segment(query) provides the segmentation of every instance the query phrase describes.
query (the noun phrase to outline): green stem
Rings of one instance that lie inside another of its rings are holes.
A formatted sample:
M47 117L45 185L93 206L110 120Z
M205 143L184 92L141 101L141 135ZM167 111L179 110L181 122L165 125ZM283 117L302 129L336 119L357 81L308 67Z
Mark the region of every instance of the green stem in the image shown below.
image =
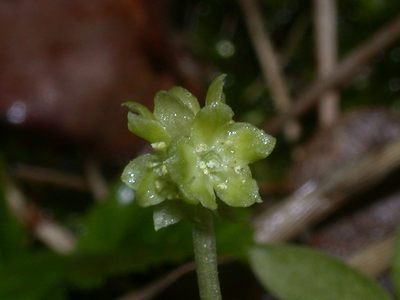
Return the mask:
M212 212L205 208L199 207L193 222L193 241L194 251L200 296L201 300L221 300L221 294L219 284L217 264L217 258L215 237L213 225L213 217Z

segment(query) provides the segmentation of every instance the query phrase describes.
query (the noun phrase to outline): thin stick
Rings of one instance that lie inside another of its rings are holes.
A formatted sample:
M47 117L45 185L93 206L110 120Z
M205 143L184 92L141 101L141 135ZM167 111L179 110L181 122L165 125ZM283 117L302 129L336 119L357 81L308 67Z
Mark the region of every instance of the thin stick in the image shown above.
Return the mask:
M273 100L277 109L281 113L286 113L290 109L292 101L290 99L289 92L280 68L279 61L275 52L270 38L268 34L264 29L263 18L260 12L260 9L254 0L238 0L243 10L249 33L251 39L257 55L263 74L264 79L271 92ZM285 128L285 132L289 140L295 140L299 137L300 129L299 124L291 120Z
M180 266L173 270L169 273L153 282L144 287L139 290L135 290L127 293L119 298L117 300L146 300L154 298L157 295L180 278L185 275L196 270L196 266L195 262L190 262ZM218 265L230 263L234 261L234 259L229 257L218 257Z
M384 240L373 244L368 246L364 249L353 254L346 259L347 263L355 267L364 273L372 277L374 277L379 275L389 268L394 254L395 236L392 236Z
M323 78L329 74L335 69L337 58L337 17L336 0L314 0L315 13L314 14L314 21L317 64L319 77ZM329 127L336 119L338 114L339 96L336 90L329 90L321 95L319 103L319 121L322 127Z
M195 262L190 262L180 266L172 271L168 274L160 279L152 283L140 290L131 292L117 299L119 300L145 300L153 298L155 296L178 279L184 275L195 270L196 266Z
M19 164L12 169L12 175L19 179L54 185L73 189L86 191L88 190L88 186L85 180L82 176L78 175L70 174L56 170L41 167Z
M28 204L23 194L10 179L6 179L5 192L6 199L11 209L11 211L22 223L33 227L33 232L39 240L40 240L51 249L60 254L66 255L72 252L75 248L76 240L73 234L67 229L53 221L44 218L40 212L32 206Z
M303 13L295 21L287 35L287 37L283 46L281 49L280 58L280 62L281 66L286 66L294 55L307 31L308 27L310 23L309 19L309 15L307 13Z
M307 183L281 203L259 215L254 221L255 233L255 240L260 243L265 243L285 241L295 236L309 226L321 220L326 216L332 213L342 206L349 195L351 195L377 182L392 171L399 167L400 163L400 139L398 139L380 149L338 169L329 176L323 179L320 183L312 182Z
M94 160L89 158L85 162L85 173L88 185L89 186L96 201L100 202L104 201L109 192L107 183L101 172L100 168L99 163Z
M381 29L370 39L348 55L337 67L337 68L324 78L318 79L311 84L293 103L290 109L286 112L279 115L273 119L264 126L268 132L275 134L288 122L290 122L294 117L298 117L310 109L317 101L319 96L328 90L346 83L360 71L362 66L368 63L372 58L378 54L384 49L394 43L400 35L400 16L398 16L391 23L387 24Z

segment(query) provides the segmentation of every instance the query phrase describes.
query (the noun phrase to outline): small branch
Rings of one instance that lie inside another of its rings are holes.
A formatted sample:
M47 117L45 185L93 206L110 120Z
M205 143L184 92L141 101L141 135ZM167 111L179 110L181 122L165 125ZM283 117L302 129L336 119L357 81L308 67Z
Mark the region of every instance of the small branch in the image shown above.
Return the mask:
M278 59L276 55L270 38L268 34L264 29L263 19L259 8L254 0L238 0L243 10L249 33L251 39L257 55L265 81L271 92L273 100L279 113L284 113L288 112L292 104L287 86L282 74ZM300 129L299 124L291 120L285 128L285 133L290 140L296 140L300 133Z
M88 186L85 180L82 176L70 174L56 170L41 167L33 166L19 164L14 168L12 170L12 175L19 179L54 185L78 190L86 191L88 190Z
M319 77L323 78L335 70L337 58L337 34L336 30L337 26L337 17L336 0L314 0L315 13L314 14L314 21L316 49L316 53ZM319 103L319 121L322 126L327 127L331 125L336 119L338 114L339 96L337 92L333 90L329 90L321 95Z
M179 279L180 278L185 275L196 270L196 266L195 262L189 262L178 267L167 274L161 278L149 284L142 289L133 291L126 294L117 299L119 300L148 300L153 298ZM229 263L233 261L233 258L223 257L218 257L218 265Z
M152 283L140 290L131 292L117 299L120 300L146 300L151 299L161 292L163 290L173 283L178 279L184 275L193 271L195 271L196 267L195 262L189 262L175 269L171 272L165 276L158 280Z
M87 181L87 183L91 190L94 197L98 202L104 201L108 194L108 186L106 181L101 172L100 167L98 163L92 159L87 159L85 162L85 173Z
M362 66L368 63L370 60L384 49L394 43L400 35L400 16L398 16L391 23L387 24L375 34L372 38L352 52L338 65L336 69L323 78L315 80L293 103L292 107L286 112L278 116L265 125L265 129L272 134L276 134L286 123L291 121L293 117L298 117L310 109L317 101L319 96L328 90L346 83L360 71Z
M43 218L36 225L34 228L34 233L38 239L45 243L51 249L60 254L66 255L71 253L75 248L76 244L76 240L74 235L67 229L61 225L53 221Z
M24 180L47 184L84 191L91 191L94 197L97 201L101 201L105 199L108 193L108 186L102 174L98 163L91 159L88 159L85 163L85 177L79 176L81 175L70 174L60 171L42 167L32 166L19 164L14 167L12 171L13 176L19 179Z
M300 43L307 31L308 27L310 23L309 19L309 15L303 12L296 20L288 33L284 44L281 50L280 60L281 66L286 66L292 58Z
M49 248L58 253L65 255L71 253L75 248L76 240L73 234L67 229L53 221L44 218L41 212L32 205L28 204L23 194L10 179L6 179L5 192L5 196L12 213L23 223L32 228L32 230L36 237L49 247Z
M395 238L396 237L392 236L384 240L376 243L375 243L360 251L355 253L347 258L346 259L347 263L355 267L364 273L372 277L380 275L390 267L394 253Z
M378 150L368 154L356 161L341 167L319 183L313 182L308 182L285 200L271 209L266 211L254 219L255 235L255 240L260 243L265 243L285 241L295 236L309 226L321 220L326 216L332 213L342 206L349 195L351 195L376 183L400 165L400 140L396 140Z

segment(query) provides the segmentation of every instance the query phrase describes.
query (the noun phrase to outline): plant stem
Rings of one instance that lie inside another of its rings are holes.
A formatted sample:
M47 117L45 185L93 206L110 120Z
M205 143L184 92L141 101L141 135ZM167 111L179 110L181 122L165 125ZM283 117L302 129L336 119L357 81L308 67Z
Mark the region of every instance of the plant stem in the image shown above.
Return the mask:
M221 300L221 295L218 276L217 263L217 258L215 237L213 225L213 217L212 212L205 208L199 207L193 221L193 241L194 251L200 296L202 300Z

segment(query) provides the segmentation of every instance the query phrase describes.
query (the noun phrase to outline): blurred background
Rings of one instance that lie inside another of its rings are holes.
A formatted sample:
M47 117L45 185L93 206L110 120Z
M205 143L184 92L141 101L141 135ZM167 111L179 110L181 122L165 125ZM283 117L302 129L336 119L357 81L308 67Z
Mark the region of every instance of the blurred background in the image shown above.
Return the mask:
M125 164L136 156L149 150L145 143L128 132L126 125L126 111L120 104L128 100L142 102L151 108L155 92L178 84L187 88L201 100L210 81L220 73L228 73L225 92L238 120L255 124L278 138L277 146L270 158L253 166L254 176L258 179L264 203L253 208L233 211L223 207L216 223L222 288L225 299L274 299L257 283L245 259L246 248L253 243L292 242L310 245L342 258L380 280L390 292L393 285L387 277L395 228L400 224L400 73L400 2L371 0L272 1L260 0L152 0L57 0L2 0L0 8L0 299L198 299L196 279L193 269L190 225L184 222L154 233L151 210L136 207L133 192L122 185L119 176Z

